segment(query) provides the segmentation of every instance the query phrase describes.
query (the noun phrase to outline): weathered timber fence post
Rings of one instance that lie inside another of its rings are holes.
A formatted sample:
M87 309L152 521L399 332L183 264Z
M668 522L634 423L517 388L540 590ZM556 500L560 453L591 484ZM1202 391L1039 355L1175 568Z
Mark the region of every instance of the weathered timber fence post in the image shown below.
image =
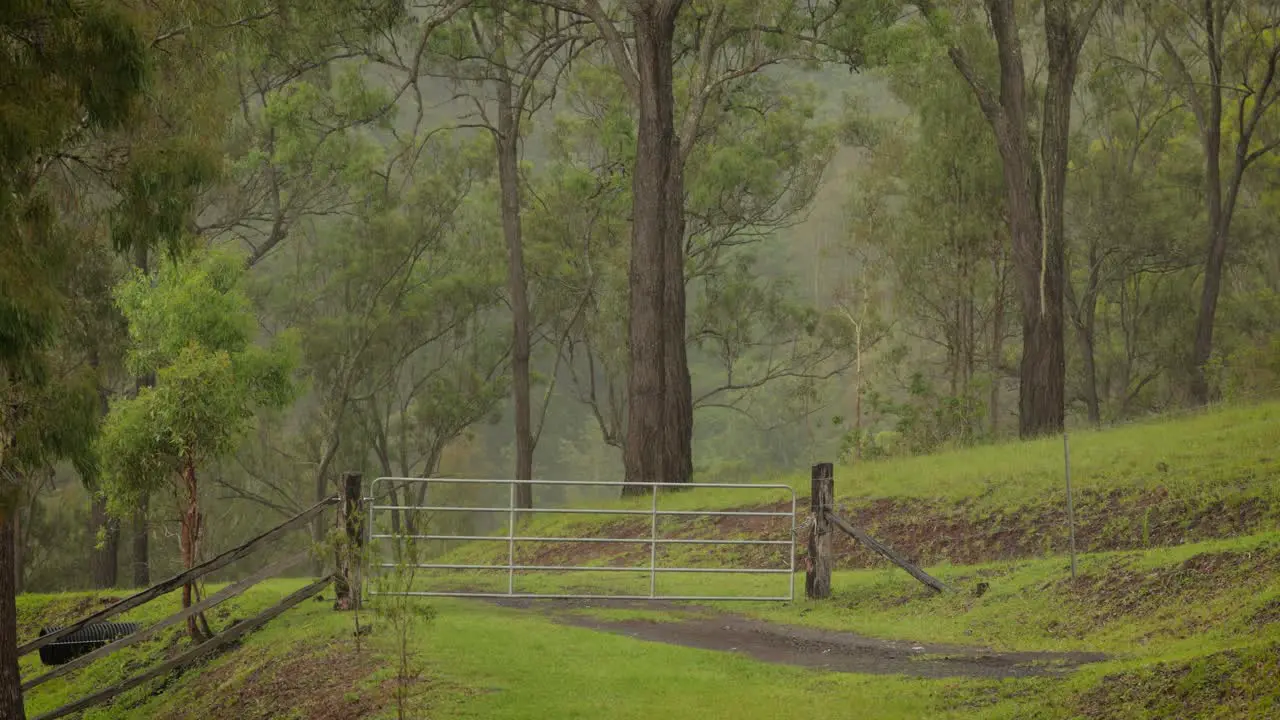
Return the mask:
M334 610L354 610L360 607L362 593L360 573L360 558L363 542L362 521L363 517L362 486L362 474L357 472L346 472L343 479L343 494L338 507L339 526L345 530L345 536L340 542L337 553L337 571L335 579L336 596Z
M832 463L820 463L812 466L811 475L811 519L812 524L808 541L808 565L806 577L806 596L811 599L825 599L831 596L832 550L831 525L828 514L834 507L834 480Z

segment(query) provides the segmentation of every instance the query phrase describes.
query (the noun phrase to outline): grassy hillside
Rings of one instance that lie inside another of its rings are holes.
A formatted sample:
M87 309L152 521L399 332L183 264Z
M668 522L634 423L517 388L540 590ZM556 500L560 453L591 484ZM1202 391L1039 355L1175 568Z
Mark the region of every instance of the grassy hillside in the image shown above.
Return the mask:
M832 673L757 662L737 655L640 641L618 634L564 626L539 610L521 611L473 601L436 600L436 616L410 639L415 671L410 718L672 717L773 718L784 712L825 713L833 707L861 707L865 718L969 717L974 718L1199 717L1228 704L1221 717L1263 717L1276 699L1275 673L1280 671L1280 534L1155 550L1085 556L1075 583L1059 559L933 569L962 592L930 596L900 573L883 570L838 571L832 600L791 604L705 604L702 612L736 612L787 624L855 632L922 646L921 661L933 656L939 644L1026 650L1085 650L1105 652L1111 659L1064 674L1012 679L923 678ZM363 614L372 631L357 652L352 639L352 618L317 602L304 604L247 639L242 647L181 676L140 689L85 718L394 718L396 638L388 620L374 611ZM32 715L120 678L135 664L154 662L184 642L174 635L130 655L101 661L72 680L39 688L28 700ZM97 602L92 595L24 597L23 631ZM269 603L298 584L282 580L263 587L214 624ZM584 608L572 612L653 622L678 622L682 613ZM979 577L990 587L980 598L968 591Z
M1109 551L1159 547L1280 530L1280 402L1215 410L1171 420L1146 422L1110 430L1072 432L1070 453L1078 548L1082 551ZM836 466L836 495L840 512L890 545L924 564L967 564L1065 554L1069 545L1063 443L1061 437L1029 442L1014 442L912 458ZM580 536L646 538L651 531L648 517L541 513L522 524L520 535L534 537ZM648 546L601 543L590 546L525 541L516 547L522 560L542 564L648 564ZM658 528L661 537L766 537L785 540L791 527L787 519L731 518L661 518ZM790 511L790 492L777 490L735 491L706 488L663 495L661 509L754 509ZM788 558L764 548L662 547L666 564L697 565L735 561L745 567L785 566ZM505 541L448 548L451 561L483 564L506 559ZM836 543L840 567L878 567L883 561L841 536ZM793 487L802 509L807 506L808 476L800 474L770 481ZM616 508L647 509L649 498L607 504Z
M523 610L458 599L413 600L407 608L433 608L435 616L407 640L412 667L408 718L774 718L792 713L829 715L837 708L856 708L864 718L1110 718L1269 717L1280 705L1280 531L1274 518L1280 404L1250 407L1072 437L1073 475L1085 521L1077 576L1074 580L1050 518L1060 518L1061 440L1009 445L836 469L839 504L879 534L923 557L953 592L934 596L897 568L860 567L852 548L839 560L831 600L787 603L699 603L697 607L633 609L540 602ZM85 716L89 720L125 718L396 718L398 639L391 616L372 610L362 614L369 631L356 649L352 615L332 612L329 602L308 602L246 639L241 647L194 670L153 683ZM731 622L735 614L784 626L846 632L898 642L923 666L961 646L991 651L1086 651L1107 658L1075 669L1047 665L1037 677L938 677L891 667L888 675L867 675L760 662L737 653L676 646L627 637L634 623L683 623L694 615ZM164 659L187 642L176 629L29 694L31 717ZM524 573L515 579L518 589L648 592L647 572ZM672 573L656 578L663 591L700 594L784 592L791 577ZM623 548L530 542L519 551L552 564L648 564L648 545ZM105 599L89 594L22 596L20 610L23 637L91 611ZM559 514L533 517L520 531L530 535L650 533L627 518ZM663 508L774 507L790 493L760 488L744 493L706 489L660 497ZM210 616L216 630L269 605L304 581L267 583ZM766 528L675 518L662 532L691 537L789 531L789 522ZM703 545L670 550L666 562L757 564L778 560L759 553L714 554ZM506 588L504 572L416 576L417 587ZM505 541L473 543L445 555L452 562L505 559ZM153 620L176 608L176 594L144 612L123 619ZM595 630L564 621L572 615L601 623ZM988 539L963 545L961 526ZM33 655L25 660L24 677L40 672ZM648 498L617 505L648 507ZM789 479L801 491L808 478Z

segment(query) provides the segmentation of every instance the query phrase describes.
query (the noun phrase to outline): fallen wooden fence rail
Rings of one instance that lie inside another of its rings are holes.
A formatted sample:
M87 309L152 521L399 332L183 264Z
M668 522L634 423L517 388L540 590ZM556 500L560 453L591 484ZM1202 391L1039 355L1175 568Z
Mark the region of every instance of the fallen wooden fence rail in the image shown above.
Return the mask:
M831 597L831 577L834 554L830 537L832 526L841 530L905 570L915 578L936 592L945 592L948 587L888 547L834 512L834 469L832 463L821 463L812 466L810 503L811 511L811 529L808 541L808 570L806 576L806 596L811 599L819 599Z
M32 688L64 675L124 648L152 638L162 630L226 600L238 596L263 580L273 576L279 572L300 563L310 555L310 551L303 551L292 556L268 565L249 576L223 589L201 601L146 628L97 649L45 674L23 682L21 688L24 692Z
M206 562L193 567L103 609L70 625L26 643L18 648L19 656L26 655L88 626L144 604L193 581L224 567L229 564L248 555L257 547L312 519L326 508L339 502L337 497L331 497L320 502L291 519L233 549L229 550Z
M349 519L360 516L360 477L359 473L347 473L344 497L328 498L241 545L130 596L63 628L39 637L19 647L20 656L37 651L94 624L150 602L249 555L257 549L316 518L330 506L342 503L348 544L358 545L359 525ZM184 667L223 648L305 600L315 596L340 578L335 572L300 589L270 608L246 621L240 622L169 660L149 670L39 716L36 720L53 720L108 701L121 693L162 675ZM304 550L285 558L271 562L242 579L146 628L108 643L42 675L22 681L21 690L26 691L71 673L122 649L153 638L162 631L214 606L241 595L254 586L311 557L311 550ZM357 604L361 589L357 577L342 577L349 605ZM339 573L351 571L340 566Z
M147 681L184 667L201 658L232 643L298 604L322 592L335 578L331 575L302 588L283 599L279 603L253 618L234 625L215 637L150 670L39 716L34 720L53 720L100 704Z
M943 583L929 575L920 568L856 527L835 513L828 510L826 514L829 521L844 532L883 556L906 571L926 586L938 592L944 592L947 588Z

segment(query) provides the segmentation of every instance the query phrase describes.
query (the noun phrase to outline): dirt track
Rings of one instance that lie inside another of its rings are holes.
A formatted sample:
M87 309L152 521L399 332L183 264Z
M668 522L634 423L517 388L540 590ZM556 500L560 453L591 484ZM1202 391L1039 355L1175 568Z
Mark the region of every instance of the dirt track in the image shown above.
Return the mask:
M1004 678L1063 673L1080 665L1107 659L1098 653L1059 653L1037 652L998 653L979 648L924 643L884 641L841 632L769 623L708 609L658 602L632 601L568 601L503 599L493 601L502 606L543 613L562 624L625 635L641 640L710 650L742 653L760 661L840 672L871 674L898 674L925 678L966 677ZM582 612L602 608L619 608L685 614L696 613L695 618L674 616L671 621L643 620L611 620Z

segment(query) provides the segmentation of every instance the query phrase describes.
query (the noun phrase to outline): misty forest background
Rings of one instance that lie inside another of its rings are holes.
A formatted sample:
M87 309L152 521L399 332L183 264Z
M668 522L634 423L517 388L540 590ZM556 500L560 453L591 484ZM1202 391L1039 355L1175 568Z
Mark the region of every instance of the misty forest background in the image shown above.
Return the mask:
M185 2L147 0L103 10L97 52L119 56L126 27L138 37L135 68L96 66L142 78L120 122L96 124L73 103L22 105L21 97L65 97L71 71L20 84L0 70L0 118L31 135L53 129L24 159L14 197L41 197L40 227L68 251L52 296L60 322L40 349L44 380L30 383L10 367L2 396L40 431L8 433L10 472L21 481L13 504L21 591L144 585L182 567L187 489L200 496L199 555L237 544L336 492L344 470L379 476L621 480L626 476L633 188L637 147L636 102L620 64L645 62L623 2ZM682 259L695 479L740 482L804 470L809 463L926 453L1075 426L1112 424L1175 409L1271 396L1280 388L1280 114L1276 111L1280 8L1262 1L822 3L692 0L675 16L674 121L683 173ZM191 407L182 380L203 384L191 395L228 426L177 467L146 437L149 418ZM1061 337L1065 383L1059 397L1020 394L1020 378L1054 370L1051 346L1039 371L1023 366L1024 324ZM12 50L59 23L20 3L0 2L1 45ZM555 488L537 488L527 500L539 507L582 500ZM16 261L0 272L8 295L27 285ZM89 31L67 30L66 45L86 44ZM520 251L520 279L511 274L512 244Z

